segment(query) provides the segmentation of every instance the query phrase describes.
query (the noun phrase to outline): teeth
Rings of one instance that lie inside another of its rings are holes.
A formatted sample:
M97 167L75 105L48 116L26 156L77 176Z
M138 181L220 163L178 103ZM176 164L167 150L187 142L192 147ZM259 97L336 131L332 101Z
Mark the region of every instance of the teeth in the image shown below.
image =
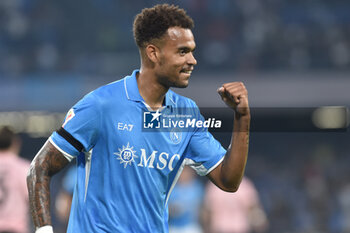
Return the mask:
M191 74L193 72L191 71L182 71L187 74Z

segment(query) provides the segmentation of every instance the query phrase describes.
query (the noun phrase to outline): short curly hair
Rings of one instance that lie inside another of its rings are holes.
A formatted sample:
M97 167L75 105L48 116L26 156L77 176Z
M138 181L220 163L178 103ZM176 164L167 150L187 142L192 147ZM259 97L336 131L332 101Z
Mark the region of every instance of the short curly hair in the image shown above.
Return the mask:
M153 39L158 39L162 37L170 27L174 27L176 26L187 29L193 29L194 23L191 17L187 15L185 10L178 7L178 6L166 4L158 4L151 8L146 8L142 10L142 12L136 15L133 26L134 39L139 48L144 48L148 42L149 42Z
M12 143L15 138L15 134L13 130L8 126L2 126L0 129L0 150L4 150L9 149L12 144Z

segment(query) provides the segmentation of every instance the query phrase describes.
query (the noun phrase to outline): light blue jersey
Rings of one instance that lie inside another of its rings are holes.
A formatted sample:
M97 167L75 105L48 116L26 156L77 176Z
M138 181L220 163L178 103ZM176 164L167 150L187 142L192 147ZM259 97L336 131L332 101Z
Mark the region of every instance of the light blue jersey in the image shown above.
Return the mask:
M75 187L68 229L68 233L130 232L143 233L168 232L168 213L167 202L170 194L184 166L188 165L195 169L199 175L206 175L222 161L226 151L216 139L204 128L193 128L174 133L173 131L158 129L151 131L146 131L144 122L145 112L150 111L139 92L136 79L137 70L130 76L102 87L88 94L69 111L63 124L63 128L67 135L54 132L49 141L69 159L77 158L77 182ZM185 108L199 110L194 102L169 90L166 94L164 107L150 122L156 121L159 114L171 113L176 109ZM79 148L73 141L81 145L82 153ZM203 118L194 112L197 118Z

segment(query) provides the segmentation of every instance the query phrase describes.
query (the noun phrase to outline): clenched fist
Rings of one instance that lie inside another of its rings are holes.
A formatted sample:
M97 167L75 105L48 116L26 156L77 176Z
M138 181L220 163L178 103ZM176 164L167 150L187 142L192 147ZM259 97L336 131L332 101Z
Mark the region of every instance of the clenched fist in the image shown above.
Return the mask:
M248 94L247 90L242 82L232 82L230 83L226 83L224 84L217 90L221 97L228 107L232 108L235 112L241 116L245 116L250 114L248 99Z

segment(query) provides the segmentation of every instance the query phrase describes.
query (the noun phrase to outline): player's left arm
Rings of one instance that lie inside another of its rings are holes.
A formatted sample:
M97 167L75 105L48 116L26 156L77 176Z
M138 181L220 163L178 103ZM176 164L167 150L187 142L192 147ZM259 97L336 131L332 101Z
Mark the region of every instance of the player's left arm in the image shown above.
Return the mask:
M247 90L242 82L230 82L232 83L227 83L218 89L218 92L226 105L234 110L234 126L231 139L231 143L228 149L224 159L216 168L207 175L214 184L224 191L233 192L237 191L244 174L248 153L249 141L250 111L248 101L248 94Z

